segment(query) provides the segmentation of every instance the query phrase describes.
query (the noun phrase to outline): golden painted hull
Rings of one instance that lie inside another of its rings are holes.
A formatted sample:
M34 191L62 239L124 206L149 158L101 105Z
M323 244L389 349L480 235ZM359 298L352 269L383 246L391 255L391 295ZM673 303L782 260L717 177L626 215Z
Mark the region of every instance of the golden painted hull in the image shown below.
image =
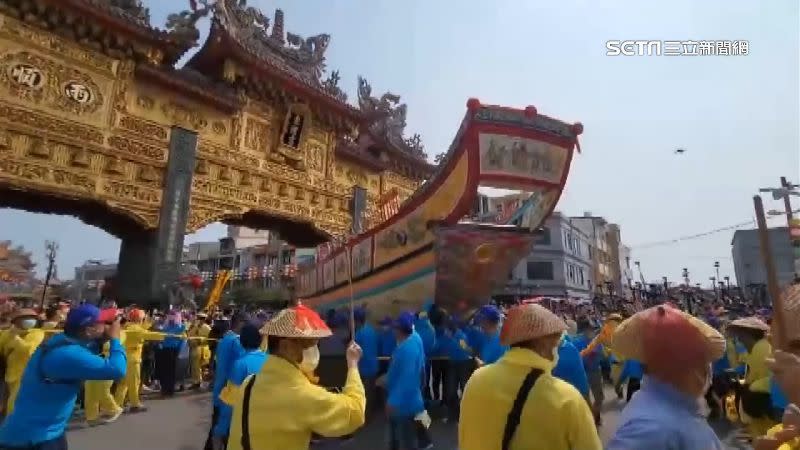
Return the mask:
M578 135L582 130L580 124L570 125L536 113L532 106L522 110L482 105L476 100L469 100L468 109L457 134L437 173L414 193L389 220L353 238L312 267L300 269L296 291L304 303L321 311L349 306L351 289L348 282L351 269L353 301L358 305L366 305L374 317L394 314L402 310L416 310L429 299L448 306L460 301L475 305L486 301L489 287L506 278L508 271L488 270L489 265L497 268L517 262L531 247L519 232L516 237L525 248L515 254L516 261L499 263L498 243L507 241L510 230L498 227L496 237L487 226L458 224L471 210L477 196L479 185L533 192L537 200L522 221L528 231L536 229L551 213L565 185ZM479 273L481 282L471 285L470 291L481 294L455 300L457 283L442 282L440 264L450 264L441 260L441 233L451 233L455 226L463 232L482 232L480 236L489 246L475 246L475 255L460 258L476 262L447 275L451 281L460 274L474 278Z

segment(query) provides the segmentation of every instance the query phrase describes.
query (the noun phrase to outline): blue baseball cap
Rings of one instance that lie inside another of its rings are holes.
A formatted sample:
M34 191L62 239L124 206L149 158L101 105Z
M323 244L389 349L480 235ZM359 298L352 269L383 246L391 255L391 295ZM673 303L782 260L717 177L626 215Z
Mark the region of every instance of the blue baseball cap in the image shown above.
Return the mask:
M70 310L65 320L65 328L77 329L98 323L100 320L100 309L93 305L89 304L84 304Z
M478 311L476 315L478 321L487 321L496 323L500 321L501 317L501 312L496 306L492 305L483 305Z
M393 327L402 331L406 333L410 333L413 331L413 327L415 320L415 318L413 314L409 312L403 312L395 319L393 323Z
M354 317L354 320L361 322L365 321L366 317L366 309L362 307L360 307L355 309L353 313Z

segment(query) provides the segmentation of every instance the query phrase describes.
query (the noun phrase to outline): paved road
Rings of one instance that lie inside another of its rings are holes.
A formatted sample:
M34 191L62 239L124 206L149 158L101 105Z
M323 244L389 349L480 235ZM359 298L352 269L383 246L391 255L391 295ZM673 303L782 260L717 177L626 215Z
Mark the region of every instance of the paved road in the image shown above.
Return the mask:
M146 403L150 410L144 413L123 416L114 424L70 431L68 437L71 448L83 450L133 450L146 449L169 450L202 450L210 423L210 399L208 394L191 394L168 400L151 400ZM316 447L324 450L333 449L342 450L371 449L380 450L386 448L386 426L380 418L358 432L354 439L345 443L337 443ZM618 417L623 404L609 390L603 416L604 423L600 430L601 437L605 443L616 429ZM456 450L457 434L455 424L436 422L432 426L436 450ZM732 434L727 430L720 430L720 434L728 441L732 439ZM744 447L728 446L732 449L739 449Z

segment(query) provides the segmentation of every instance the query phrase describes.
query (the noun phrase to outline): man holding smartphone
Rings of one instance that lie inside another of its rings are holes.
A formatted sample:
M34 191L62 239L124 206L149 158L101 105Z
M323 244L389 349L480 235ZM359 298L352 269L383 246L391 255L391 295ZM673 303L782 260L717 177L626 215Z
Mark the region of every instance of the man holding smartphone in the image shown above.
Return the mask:
M66 428L82 383L88 380L115 380L123 378L126 372L126 356L120 340L120 321L116 310L108 309L101 311L90 303L73 308L67 315L63 334L56 335L38 348L31 358L24 372L14 411L0 426L0 450L64 450L68 448L65 434ZM106 340L109 346L108 358L91 348Z

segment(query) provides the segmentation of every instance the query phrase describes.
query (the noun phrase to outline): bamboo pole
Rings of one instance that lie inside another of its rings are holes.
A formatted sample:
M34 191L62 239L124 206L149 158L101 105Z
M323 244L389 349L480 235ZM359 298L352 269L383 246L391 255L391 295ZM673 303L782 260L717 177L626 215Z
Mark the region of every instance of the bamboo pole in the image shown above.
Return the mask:
M345 252L347 256L348 262L348 276L349 298L349 302L350 314L349 312L350 332L351 340L355 341L355 328L354 305L354 297L352 281L352 250L350 245L350 241L348 240L345 245Z
M757 195L753 197L755 211L761 252L762 257L767 277L767 287L769 295L772 301L773 317L771 328L773 343L774 347L780 349L785 345L785 321L783 315L783 300L781 294L776 271L770 245L769 232L767 227L763 204L761 197Z

